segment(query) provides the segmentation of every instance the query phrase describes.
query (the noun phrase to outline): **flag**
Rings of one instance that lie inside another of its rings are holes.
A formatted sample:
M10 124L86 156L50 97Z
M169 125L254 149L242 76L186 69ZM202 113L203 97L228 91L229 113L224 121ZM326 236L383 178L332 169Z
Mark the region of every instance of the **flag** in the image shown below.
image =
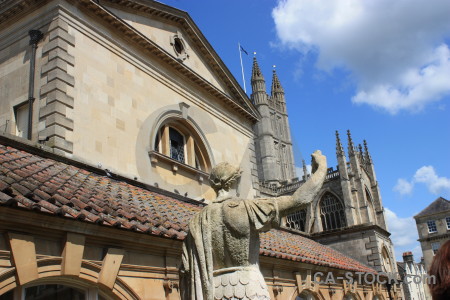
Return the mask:
M241 46L240 45L240 50L246 54L247 56L248 54L248 52Z

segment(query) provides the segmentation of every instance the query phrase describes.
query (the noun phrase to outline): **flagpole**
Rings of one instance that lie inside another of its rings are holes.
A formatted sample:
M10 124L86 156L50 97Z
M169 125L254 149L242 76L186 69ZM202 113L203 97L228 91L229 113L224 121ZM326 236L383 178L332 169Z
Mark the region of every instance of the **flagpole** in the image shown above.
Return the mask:
M240 44L238 41L238 49L240 56L240 60L242 75L243 81L243 85L245 93L247 93L246 91L246 87L244 74L244 70L242 58L242 53Z

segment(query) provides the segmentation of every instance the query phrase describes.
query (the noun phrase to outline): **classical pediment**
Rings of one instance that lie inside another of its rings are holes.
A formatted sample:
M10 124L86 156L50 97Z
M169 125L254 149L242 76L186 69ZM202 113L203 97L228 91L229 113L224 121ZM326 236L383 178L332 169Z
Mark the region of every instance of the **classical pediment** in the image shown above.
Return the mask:
M229 108L253 122L257 121L258 113L243 90L191 18L188 13L155 1L121 0L83 0L73 1L69 0L68 3L76 6L83 10L89 10L90 15L102 19L104 23L129 41L130 40L145 51L161 60L191 82L208 94L219 99ZM33 11L38 7L52 2L47 0L36 1L26 0L13 1L5 0L0 11L0 24L5 24L11 19Z
M154 1L118 0L106 0L102 1L82 0L83 4L97 15L126 34L130 38L146 48L194 82L199 85L212 95L222 99L229 106L247 117L255 121L257 117L257 112L247 96L238 83L191 18L188 13Z

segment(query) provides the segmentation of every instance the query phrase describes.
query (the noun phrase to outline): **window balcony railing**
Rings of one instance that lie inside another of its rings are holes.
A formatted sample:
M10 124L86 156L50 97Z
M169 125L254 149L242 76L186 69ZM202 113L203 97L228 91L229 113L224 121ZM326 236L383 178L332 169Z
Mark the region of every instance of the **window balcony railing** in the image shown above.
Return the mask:
M201 182L207 181L209 177L209 173L206 172L184 163L162 154L152 149L149 153L150 161L153 166L162 165L169 166L173 173L177 173L181 171L188 174L192 175L192 179L195 179Z

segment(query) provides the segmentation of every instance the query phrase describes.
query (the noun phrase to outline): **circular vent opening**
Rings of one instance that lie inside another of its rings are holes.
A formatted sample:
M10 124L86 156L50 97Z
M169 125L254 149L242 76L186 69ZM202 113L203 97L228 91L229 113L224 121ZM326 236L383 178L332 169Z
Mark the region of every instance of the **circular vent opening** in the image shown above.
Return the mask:
M184 48L183 42L178 37L174 39L174 46L175 50L179 55L184 54L185 49Z

